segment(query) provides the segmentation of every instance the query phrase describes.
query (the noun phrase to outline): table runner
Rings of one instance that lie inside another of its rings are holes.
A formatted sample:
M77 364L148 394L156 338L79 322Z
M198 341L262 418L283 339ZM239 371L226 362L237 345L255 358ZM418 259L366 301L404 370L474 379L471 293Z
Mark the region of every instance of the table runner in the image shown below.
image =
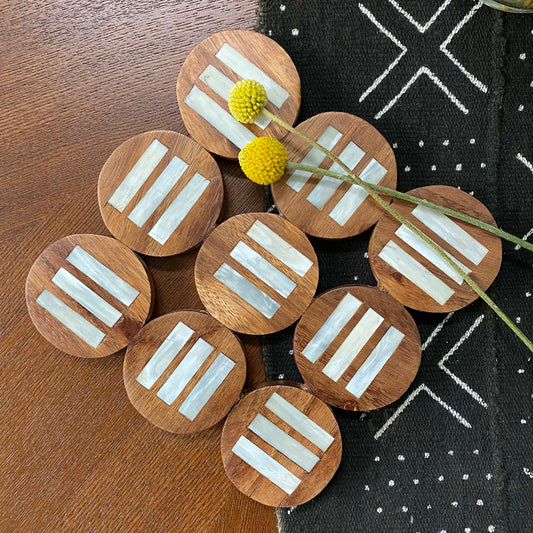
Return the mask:
M518 236L532 235L533 147L530 134L533 115L533 16L508 15L468 0L382 0L280 1L260 0L258 30L278 41L294 60L302 80L301 121L317 113L334 110L358 114L379 129L393 147L397 158L399 191L436 183L457 186L475 196L491 210L500 226ZM277 510L281 532L402 531L425 532L530 531L533 518L533 452L533 386L531 354L492 313L483 302L478 301L463 310L445 315L413 312L424 344L420 372L407 393L390 407L367 413L351 413L335 410L343 436L343 458L337 475L317 498L297 508ZM532 337L533 295L532 256L504 242L502 269L488 294ZM366 256L370 231L354 238L337 241L312 239L320 263L319 293L345 283L375 284ZM263 353L268 377L301 380L290 350L294 327L264 338ZM265 209L275 209L267 193Z

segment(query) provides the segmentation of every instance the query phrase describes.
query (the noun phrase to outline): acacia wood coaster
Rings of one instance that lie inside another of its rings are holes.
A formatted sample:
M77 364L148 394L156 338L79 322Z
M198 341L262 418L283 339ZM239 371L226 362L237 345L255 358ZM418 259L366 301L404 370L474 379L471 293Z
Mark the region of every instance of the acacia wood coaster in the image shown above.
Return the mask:
M318 268L316 255L307 237L288 221L277 215L265 213L250 213L234 216L217 227L200 248L195 265L195 280L200 299L210 314L229 328L242 333L259 335L279 331L296 321L305 310L313 298L318 280Z
M333 289L323 294L314 301L298 323L294 338L294 356L305 383L317 396L331 405L348 410L371 410L385 406L397 400L409 387L417 373L421 359L421 347L419 334L414 320L404 307L390 296L375 287L352 285Z
M221 445L222 457L226 474L235 486L246 495L263 504L278 507L296 506L304 503L320 493L333 477L341 461L342 443L338 425L330 408L315 396L299 386L288 382L274 382L249 393L236 405L227 418L222 432Z
M193 311L179 311L155 319L142 328L128 347L124 363L124 382L129 399L138 411L151 422L166 431L182 434L194 434L213 426L224 417L238 399L243 388L246 376L246 359L240 343L234 334L206 313Z
M131 250L113 238L97 235L83 234L68 236L50 245L37 259L31 268L26 281L26 300L29 313L36 328L48 341L62 351L79 357L94 358L110 355L125 347L140 329L150 315L153 298L151 282L147 271L143 264Z
M369 259L371 268L381 287L407 307L428 312L450 312L464 307L477 298L477 294L463 281L460 275L420 238L386 213L377 224L369 243ZM500 268L502 256L501 242L500 238L477 227L442 214L429 208L402 201L394 201L393 207L424 233L447 251L482 289L486 290L494 280ZM495 226L495 220L484 205L467 193L452 187L439 185L414 189L408 193L474 217Z
M114 236L136 251L153 256L168 256L183 252L195 246L204 239L214 226L221 211L223 199L223 180L217 164L210 154L193 140L181 134L169 131L149 131L131 138L114 150L101 171L98 183L98 199L102 216L107 227Z
M236 159L240 149L257 136L268 136L280 139L286 136L286 130L262 116L253 124L241 124L230 115L228 108L228 96L234 84L241 79L253 79L261 83L266 89L268 100L266 108L290 124L296 120L300 105L300 81L298 73L290 57L275 41L254 31L230 30L213 34L195 47L184 62L177 80L177 97L182 119L190 135L209 151L228 158Z
M272 185L272 192L276 206L285 217L306 233L314 236L333 239L344 238L359 234L373 225L382 214L381 208L358 186L334 178L299 170L288 169L282 179ZM365 181L395 189L397 179L395 158L392 148L378 130L361 118L343 112L328 112L314 116L300 124L297 129L334 153L357 175ZM318 150L293 133L284 140L290 161L322 168L345 174L342 168ZM389 203L391 198L383 196Z

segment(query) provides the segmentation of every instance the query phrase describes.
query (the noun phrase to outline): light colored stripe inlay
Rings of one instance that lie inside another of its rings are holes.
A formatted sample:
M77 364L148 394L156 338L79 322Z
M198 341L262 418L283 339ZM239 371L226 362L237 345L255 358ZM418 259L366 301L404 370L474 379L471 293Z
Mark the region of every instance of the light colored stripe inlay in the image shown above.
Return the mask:
M307 197L307 200L318 209L322 208L334 194L343 182L333 177L323 176ZM365 153L355 143L350 142L338 157L347 167L353 170L363 157ZM334 163L330 168L331 171L343 174L346 174L338 163Z
M227 102L231 91L235 83L212 65L208 65L199 78L203 82ZM264 129L270 124L271 119L261 113L254 123L261 128Z
M444 214L424 206L418 205L411 213L444 240L464 256L476 265L480 263L488 252L488 249Z
M454 293L454 290L429 271L426 267L413 258L393 241L389 241L378 255L384 261L403 275L441 305L444 305Z
M265 405L271 411L297 431L320 449L325 452L334 440L334 437L317 424L289 402L277 393L273 393Z
M165 244L172 234L179 226L184 219L189 213L211 182L206 179L197 172L190 180L161 216L154 226L148 234L161 245Z
M463 284L463 277L455 271L439 254L417 235L404 225L402 225L396 230L395 234L403 241L427 259L434 265L447 275L458 284ZM447 253L448 256L461 268L468 274L472 271L451 255L452 254Z
M359 300L350 294L346 294L339 303L307 345L303 350L302 353L310 362L315 363L354 315L361 304Z
M104 333L47 290L44 290L35 301L66 327L93 348L97 348L105 337Z
M359 369L347 385L346 389L356 397L360 398L388 361L400 344L405 335L391 326Z
M142 227L168 194L188 167L186 163L177 157L173 157L170 162L143 197L131 212L128 218L139 227Z
M181 393L192 378L215 348L201 338L199 338L182 360L163 385L156 395L168 405L171 405Z
M308 472L310 472L319 460L319 458L302 444L262 415L258 414L250 424L249 429L296 464Z
M78 245L76 245L72 252L67 256L66 261L70 263L126 306L129 307L140 293L140 292L91 255Z
M375 312L373 309L369 308L347 337L339 348L328 362L323 369L323 373L336 382L345 372L384 320L382 316Z
M285 183L296 192L300 191L312 175L311 172L295 169ZM329 125L324 132L319 138L317 142L321 145L329 150L332 150L342 136L341 132ZM302 160L301 163L306 165L318 167L326 157L319 149L312 147Z
M281 464L272 458L260 448L243 436L241 436L233 447L232 452L254 469L289 495L293 493L300 483L300 479L293 474Z
M368 195L360 186L352 185L338 202L331 212L329 216L341 226L344 226L357 210ZM360 174L361 179L366 182L374 184L378 184L386 174L387 170L378 162L374 158L371 161Z
M109 327L113 327L122 315L119 311L93 291L64 268L60 268L51 281L91 313Z
M217 103L197 87L194 85L190 92L185 99L185 103L216 129L231 142L240 149L257 137L242 124L235 119Z
M179 322L159 347L135 380L147 389L150 389L163 373L193 334L193 330L183 323Z
M259 289L250 281L224 262L215 273L214 277L259 312L269 319L273 317L278 310L280 305L266 294Z
M301 277L306 274L313 264L313 262L264 224L256 220L249 230L247 231L247 235L271 254Z
M155 138L129 172L110 198L108 203L114 207L120 212L122 212L151 174L163 158L169 149Z
M281 108L283 104L289 96L288 92L255 65L229 45L226 42L217 53L216 56L219 60L230 68L241 77L245 79L252 79L262 84L266 89L268 100L272 102L276 107Z
M222 353L219 353L217 357L203 375L179 408L179 412L190 420L194 420L219 387L220 387L235 365L235 362L230 359Z
M289 296L296 286L294 282L270 263L262 256L243 242L241 240L229 254L242 265L285 298Z

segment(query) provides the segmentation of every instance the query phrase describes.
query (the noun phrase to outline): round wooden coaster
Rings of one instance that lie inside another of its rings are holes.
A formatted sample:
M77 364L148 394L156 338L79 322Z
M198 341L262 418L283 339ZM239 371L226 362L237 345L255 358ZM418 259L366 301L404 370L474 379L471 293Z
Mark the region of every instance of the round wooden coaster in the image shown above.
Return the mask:
M464 307L477 298L476 294L447 263L417 236L389 215L384 215L377 224L369 243L369 259L372 270L380 285L395 298L407 307L428 312L450 312ZM394 201L393 206L401 214L448 252L483 290L487 289L495 278L501 265L502 251L500 238L475 226L444 215L429 208L402 201ZM408 193L469 215L495 226L495 221L488 209L471 195L452 187L439 185L414 189Z
M298 323L294 338L294 356L305 383L321 399L334 406L348 410L371 410L385 406L397 400L409 387L417 373L421 359L421 347L419 334L414 320L404 307L390 296L375 287L352 285L333 289L323 294L314 301Z
M333 178L298 170L289 169L281 179L272 185L272 192L276 206L284 216L306 233L314 236L333 239L350 237L361 233L373 225L382 214L381 208L359 187ZM300 124L297 129L329 149L365 181L391 188L396 188L396 164L393 150L378 130L361 118L343 112L328 112L314 116ZM344 173L342 169L322 153L297 136L291 133L284 141L288 154L288 160Z
M230 413L224 425L221 441L222 458L227 476L242 493L263 504L278 507L288 507L303 504L321 492L335 474L341 460L342 444L338 425L330 408L316 397L296 384L274 382L247 394Z
M204 239L214 226L221 211L223 199L223 180L217 164L210 154L193 140L181 134L169 131L149 131L130 138L113 151L101 171L98 183L98 197L101 214L108 229L117 238L136 251L153 256L168 256L183 252L195 246Z
M190 135L209 151L228 158L236 159L240 149L257 136L267 136L281 139L287 134L286 130L262 116L253 124L244 125L235 120L229 112L227 103L229 94L234 84L241 79L253 79L261 83L266 89L268 100L266 108L290 124L296 120L300 105L300 81L298 73L288 54L273 40L257 32L244 30L230 30L213 34L195 47L184 62L177 79L177 97L182 119Z
M153 297L150 277L143 264L135 254L123 244L112 238L99 235L82 234L68 236L53 243L38 257L31 268L26 281L26 300L29 313L36 328L48 341L62 351L79 357L92 358L108 356L125 347L143 325L150 315Z
M235 216L218 226L203 244L198 254L195 267L195 280L200 299L211 315L231 329L243 333L257 335L271 333L285 328L297 320L305 310L313 298L318 280L318 268L316 255L309 241L303 233L279 215L264 213L249 213Z
M222 419L236 402L243 388L246 376L246 359L240 343L233 333L204 312L190 311L180 311L159 317L145 325L129 345L124 362L124 382L129 399L136 409L153 424L169 432L183 434L194 434L213 426Z

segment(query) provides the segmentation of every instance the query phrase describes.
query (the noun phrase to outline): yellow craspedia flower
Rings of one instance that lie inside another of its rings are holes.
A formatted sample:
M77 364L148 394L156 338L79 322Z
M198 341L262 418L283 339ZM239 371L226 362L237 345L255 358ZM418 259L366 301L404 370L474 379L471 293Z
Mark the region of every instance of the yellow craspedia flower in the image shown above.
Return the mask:
M229 109L233 117L241 123L253 123L258 118L267 102L267 96L265 88L257 81L249 79L244 79L236 83L230 92L228 100Z
M241 149L238 157L240 165L243 171L248 178L256 183L264 185L270 184L279 180L285 172L287 161L287 153L285 148L281 142L273 138L267 137L257 137Z

